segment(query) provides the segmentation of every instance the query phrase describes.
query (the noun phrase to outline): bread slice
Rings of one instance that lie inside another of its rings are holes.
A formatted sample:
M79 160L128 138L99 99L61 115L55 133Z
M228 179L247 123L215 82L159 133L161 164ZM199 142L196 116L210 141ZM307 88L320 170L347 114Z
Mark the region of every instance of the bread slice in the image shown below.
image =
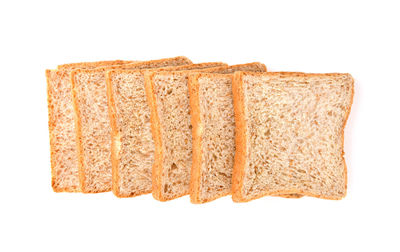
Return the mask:
M107 72L107 88L108 106L111 125L112 142L111 147L112 171L112 191L118 197L132 197L152 192L152 187L151 171L154 158L154 145L151 133L150 120L150 110L148 106L145 94L144 75L144 70L125 70L115 69ZM151 69L151 71L164 70L174 70L197 69L226 65L225 63L215 62L169 67Z
M193 142L193 157L191 173L190 192L191 203L205 203L230 194L235 150L235 126L232 91L232 84L233 74L197 73L189 76L189 82L190 105ZM288 198L298 198L303 196L296 194L289 194L287 195L276 195ZM260 71L264 70L261 66Z
M343 145L344 127L350 111L354 93L353 80L350 74L310 74L288 73L269 73L259 74L238 72L234 74L233 87L233 93L236 128L236 149L232 185L233 201L238 202L244 202L259 198L266 195L287 194L294 193L327 199L341 199L346 195L347 181L347 172L344 157Z
M79 69L72 72L71 76L73 100L76 116L76 122L77 142L79 157L79 163L80 183L81 191L85 193L97 193L110 191L112 186L111 144L111 127L108 112L108 107L106 81L106 71L110 69L141 69L163 67L167 66L191 64L191 61L185 57L175 57L166 59L147 61L117 66L99 68L88 70Z
M155 158L152 175L153 181L153 197L158 200L163 201L171 200L189 194L190 172L192 164L192 138L189 103L188 76L194 72L188 71L172 71L170 72L164 72L146 73L146 92L151 111L151 122L153 138L155 143ZM247 69L261 70L265 71L265 66L259 63L250 63L240 67L234 66L226 67L222 67L228 74L232 68L239 69ZM217 69L211 68L197 71L224 71L219 68Z
M103 61L101 62L95 62L77 63L59 66L60 70L46 70L48 109L48 120L50 144L51 172L51 181L52 187L55 192L80 192L79 182L78 165L75 128L74 121L74 113L72 100L71 83L70 74L73 69L78 68L95 68L100 66L121 64L121 61Z

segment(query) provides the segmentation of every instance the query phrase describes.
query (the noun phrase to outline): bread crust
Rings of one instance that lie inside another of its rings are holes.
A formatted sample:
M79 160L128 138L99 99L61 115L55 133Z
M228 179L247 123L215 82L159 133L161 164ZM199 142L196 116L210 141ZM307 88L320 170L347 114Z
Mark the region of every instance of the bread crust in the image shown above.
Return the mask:
M346 196L347 190L347 166L344 157L344 151L341 156L344 164L345 180L345 194L339 197L325 197L324 195L320 195L301 190L284 190L268 192L268 191L254 197L245 198L242 193L246 165L247 145L247 131L246 133L247 123L245 117L244 110L245 106L244 101L244 90L243 75L268 75L272 76L287 75L321 76L332 76L345 75L340 73L335 73L321 74L315 73L281 72L256 73L252 72L237 72L234 74L233 87L234 106L236 125L236 136L235 140L236 150L233 174L232 185L232 198L234 202L246 202L266 196L286 195L291 193L291 196L302 195L324 199L339 200ZM342 151L344 148L344 129L347 122L354 96L354 80L350 74L346 74L351 78L351 95L349 107L346 113L344 122L342 128Z
M71 72L71 83L72 91L73 103L75 114L74 118L76 131L76 137L78 156L78 162L79 166L78 168L79 172L80 190L84 193L90 193L90 192L86 190L85 184L84 165L82 142L82 131L80 121L81 115L80 110L78 104L75 77L76 74L85 71L83 69L79 69Z
M118 164L119 156L119 152L116 145L116 137L120 141L118 134L117 123L115 109L115 104L114 97L112 94L111 71L107 71L106 74L107 93L109 118L110 118L111 132L112 139L111 150L112 175L112 192L118 197L123 197L120 193L119 187L117 182L119 181Z
M139 61L135 61L117 60L111 60L109 61L105 61L87 62L83 62L73 63L58 65L57 68L59 70L68 69L81 68L85 69L87 68L91 68L109 65L120 65L134 63Z
M254 71L258 70L262 72L266 72L267 70L265 64L258 62L251 62L253 63L248 63L242 64L232 65L216 67L205 69L199 70L198 72L212 73L221 74L226 74L228 73L233 74L234 72L243 70L243 68L248 67L254 67Z
M155 147L155 151L154 162L152 170L152 194L155 199L161 201L166 201L162 198L161 187L161 170L163 159L162 139L161 136L160 121L157 110L156 98L155 95L153 78L156 72L149 72L151 71L145 73L145 88L147 100L150 108L151 114L150 118L151 124L151 130L153 137Z
M246 133L247 123L245 119L244 110L244 100L243 85L242 80L243 72L236 72L233 77L232 88L234 109L235 125L235 148L236 152L234 158L234 164L232 176L232 197L233 201L238 202L242 201L243 199L241 188L243 187L244 170L246 162L246 147L247 149Z

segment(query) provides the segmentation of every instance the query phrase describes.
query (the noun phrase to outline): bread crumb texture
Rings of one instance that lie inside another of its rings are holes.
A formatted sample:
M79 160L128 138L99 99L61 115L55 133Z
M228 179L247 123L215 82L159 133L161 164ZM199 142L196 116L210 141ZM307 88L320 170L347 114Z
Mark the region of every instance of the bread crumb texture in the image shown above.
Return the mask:
M157 112L161 123L160 128L164 156L162 157L161 174L161 196L165 199L172 199L189 193L190 171L192 160L192 142L188 90L188 77L186 72L171 72L171 74L156 74L153 79L154 83L154 90L156 98Z
M263 195L270 195L278 193L302 193L306 195L332 199L340 199L346 195L347 178L343 147L343 130L351 106L353 94L353 78L347 74L315 74L300 76L282 76L278 74L271 74L257 75L245 74L242 76L244 95L244 112L247 119L246 138L247 144L243 186L241 193L245 199L257 198Z
M112 167L111 166L111 128L108 113L108 109L106 92L105 77L104 71L90 70L78 70L73 77L76 109L79 111L80 137L81 158L82 162L81 173L83 173L83 186L82 190L85 192L102 192L111 190Z
M60 192L62 191L75 192L79 191L79 183L78 162L76 144L76 137L74 121L74 110L72 100L72 96L70 80L70 70L56 71L58 70L48 70L46 73L48 85L47 86L48 98L49 126L52 173L52 186L54 191Z
M114 98L115 106L114 110L116 121L116 127L119 146L117 155L118 161L118 173L119 181L117 181L118 190L121 196L127 197L141 194L150 193L152 188L151 171L154 158L154 144L151 133L150 118L150 110L147 104L144 85L144 77L141 71L123 72L110 72L110 82L112 85L112 94Z
M206 75L198 78L199 90L200 119L202 132L201 148L202 148L200 185L199 200L204 200L212 198L220 194L229 194L231 189L231 183L233 163L233 159L235 151L235 144L234 140L235 132L235 126L233 105L232 98L232 75L227 75L223 76L219 75L215 76L210 75Z

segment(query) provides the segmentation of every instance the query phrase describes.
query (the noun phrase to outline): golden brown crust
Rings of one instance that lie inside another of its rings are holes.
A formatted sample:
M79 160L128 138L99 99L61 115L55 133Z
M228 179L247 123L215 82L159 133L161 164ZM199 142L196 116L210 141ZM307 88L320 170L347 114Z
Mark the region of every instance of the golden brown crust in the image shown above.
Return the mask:
M163 154L162 145L160 124L160 120L157 111L157 107L154 88L154 84L153 79L155 72L145 72L145 88L147 100L150 108L151 114L150 118L151 124L151 130L153 137L155 147L155 151L154 162L152 170L152 194L154 198L158 200L163 201L161 193L161 172Z
M52 144L52 136L51 131L52 133L54 123L51 116L53 113L52 105L52 101L50 93L51 85L51 75L50 77L51 70L46 70L47 87L47 91L48 111L48 122L49 132L50 152L51 172L51 185L54 192L60 192L64 191L62 189L57 187L56 184L56 180L55 163L54 156L55 148Z
M120 193L118 182L119 180L118 163L119 157L119 153L116 146L115 140L118 136L117 121L116 122L115 104L114 97L112 94L112 89L111 76L112 72L107 72L106 75L106 81L108 105L108 109L110 121L111 129L112 142L111 147L111 152L112 174L112 192L118 197L123 197Z
M57 69L62 70L66 69L85 68L91 68L104 66L109 65L114 65L131 64L136 62L138 61L134 61L116 60L112 60L108 61L86 62L72 63L59 65L58 64Z
M244 99L243 84L242 80L243 72L236 72L233 77L232 88L234 109L235 125L236 125L235 132L235 148L236 152L234 158L234 166L232 176L232 200L235 202L242 202L244 199L241 189L243 186L244 171L246 159L246 150L247 146L246 133L246 121L244 111Z
M304 196L300 194L281 194L279 195L271 195L273 196L285 198L292 198L294 199L301 198Z
M155 69L155 71L171 71L190 70L196 70L212 68L225 66L229 66L225 63L221 62L205 62L203 63L192 64L177 66L171 66L159 68ZM153 70L148 70L151 71Z
M203 203L200 198L200 187L202 150L201 145L202 145L201 132L203 127L200 116L199 97L199 88L198 79L200 74L189 75L188 83L189 93L191 121L192 125L192 162L190 184L190 188L189 192L191 201L193 203Z
M248 63L242 64L232 65L216 67L206 69L202 69L197 72L201 72L216 73L224 74L228 73L232 74L236 71L240 71L244 69L242 68L249 67L254 67L253 71L259 70L259 72L266 72L267 70L265 64L258 62L251 62L253 63Z
M352 88L351 95L351 99L349 107L349 111L348 109L346 116L345 114L345 118L342 129L342 149L343 151L342 156L344 164L345 174L345 193L343 197L345 197L347 193L347 184L348 178L347 169L347 165L345 161L344 154L344 133L345 125L347 124L348 118L350 113L354 98L354 78L349 74L352 80L351 87Z
M83 158L82 137L82 131L79 118L81 117L79 108L78 104L76 86L75 80L75 76L77 73L85 71L86 70L80 69L78 70L72 71L70 75L72 92L72 99L75 113L74 120L75 122L76 138L78 157L78 169L79 173L80 189L83 193L89 193L85 188L85 179L83 163L84 162Z
M156 60L137 62L127 64L110 66L100 67L99 67L95 69L101 70L122 69L135 69L140 70L138 69L155 68L159 68L168 66L168 64L170 64L175 63L173 64L180 63L177 65L187 65L192 64L192 61L190 60L186 57L182 56L178 56L178 57L169 58L165 58Z
M301 196L309 196L324 199L339 200L346 196L347 188L347 168L343 154L342 154L345 170L345 188L346 190L344 195L337 197L326 197L323 195L318 195L302 190L294 190L268 191L254 197L244 198L242 192L245 168L246 150L246 133L246 122L244 112L244 106L245 108L244 100L243 75L266 75L270 76L283 75L293 75L293 74L309 76L333 76L344 75L340 73L331 73L325 74L315 73L281 72L256 73L252 72L237 72L234 74L233 87L234 106L236 125L236 137L235 141L236 145L236 151L233 174L232 185L232 198L234 202L246 202L266 196L277 196L284 197L289 195L292 197ZM353 102L354 92L354 80L350 74L346 74L352 79L351 87L352 85L351 100L350 105L345 117L345 120L342 127L342 149L344 149L344 130L351 108Z

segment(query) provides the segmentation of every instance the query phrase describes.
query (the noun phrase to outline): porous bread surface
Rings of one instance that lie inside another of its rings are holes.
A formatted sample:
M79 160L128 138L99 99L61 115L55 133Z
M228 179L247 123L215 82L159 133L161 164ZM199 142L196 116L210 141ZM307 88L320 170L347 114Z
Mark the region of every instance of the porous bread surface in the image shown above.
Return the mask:
M192 142L190 117L189 112L188 85L187 86L188 72L171 72L167 74L157 73L153 76L154 92L156 98L155 102L160 123L160 130L161 136L163 157L155 157L162 160L161 167L159 167L161 175L160 185L157 185L161 192L152 192L161 194L159 200L168 200L188 194L189 190L190 174L190 170L192 159L192 150L191 146Z
M51 154L52 180L52 186L54 191L59 192L65 191L70 192L76 192L80 191L79 186L78 164L76 144L76 137L74 121L74 110L72 102L72 97L70 83L70 71L68 70L61 71L53 70L46 70L47 82L48 102L49 124L50 146Z
M78 70L72 74L73 91L75 107L79 119L78 128L79 145L80 169L82 188L82 192L102 192L111 190L111 160L110 153L111 131L108 116L106 89L104 73L96 71L90 71Z
M352 102L353 92L353 78L348 74L326 74L284 75L269 73L260 75L242 74L241 79L243 97L245 128L243 129L246 141L243 152L245 162L243 167L234 167L234 181L241 177L237 191L232 198L236 201L246 201L266 195L294 193L330 199L340 199L346 195L347 178L345 161L343 155L343 131Z
M113 108L113 112L115 123L116 123L113 136L113 152L114 158L117 158L115 166L113 169L117 169L116 173L118 174L116 178L113 177L113 187L119 187L112 190L117 196L124 197L134 196L151 192L152 185L151 174L151 169L154 159L154 145L151 133L150 120L150 111L147 102L145 93L143 72L139 71L111 71L108 77L108 81L107 85L111 85L110 91L114 101Z
M229 194L231 190L231 182L233 167L233 161L235 150L234 133L235 127L233 106L232 97L232 75L203 75L197 79L199 87L199 106L201 126L201 158L199 190L198 195L201 202L207 201L216 197Z
M143 72L135 70L112 70L108 72L107 81L109 105L113 136L112 140L113 182L113 193L119 197L130 197L152 192L152 187L151 172L154 159L154 145L151 133L150 120L150 110L146 98ZM147 71L155 71L197 69L226 65L226 63L214 62L204 63L156 68Z
M93 193L110 191L112 188L112 173L111 144L112 140L110 119L108 111L107 88L106 78L105 74L108 69L141 69L183 65L192 63L185 56L165 59L148 61L123 65L119 66L104 67L88 70L76 70L72 72L73 98L77 117L76 122L77 127L79 159L80 167L79 166L80 176L81 190L86 193Z

